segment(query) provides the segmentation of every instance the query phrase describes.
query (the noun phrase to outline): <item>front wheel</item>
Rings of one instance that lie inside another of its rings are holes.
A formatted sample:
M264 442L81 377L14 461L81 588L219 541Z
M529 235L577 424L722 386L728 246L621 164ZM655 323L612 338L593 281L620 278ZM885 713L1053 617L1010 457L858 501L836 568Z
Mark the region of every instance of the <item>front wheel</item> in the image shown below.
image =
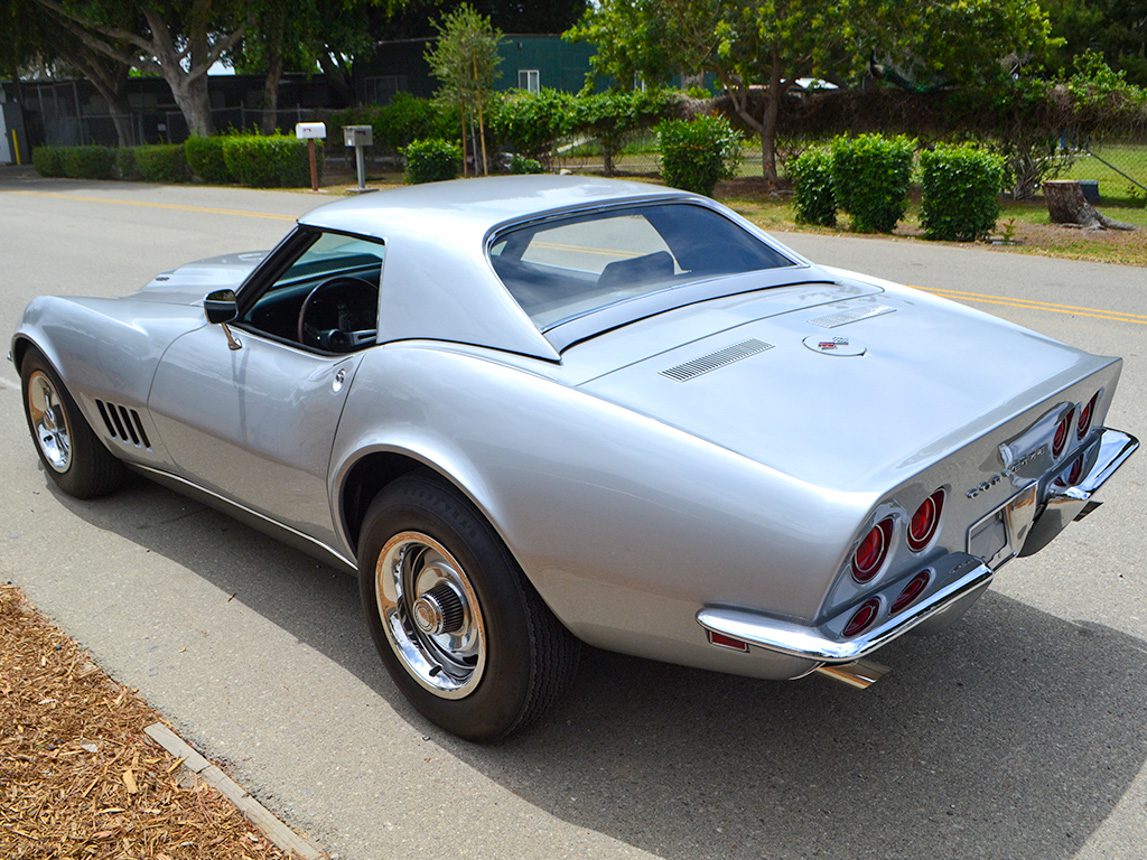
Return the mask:
M21 366L23 402L28 427L46 472L64 492L81 499L92 498L110 493L122 484L124 470L121 462L109 452L93 431L52 366L39 350L32 347L24 357Z
M395 684L424 716L452 733L471 740L494 741L521 729L541 715L569 684L577 668L578 644L540 599L490 525L456 489L432 474L416 473L393 482L373 501L365 517L359 553L360 592L373 640Z

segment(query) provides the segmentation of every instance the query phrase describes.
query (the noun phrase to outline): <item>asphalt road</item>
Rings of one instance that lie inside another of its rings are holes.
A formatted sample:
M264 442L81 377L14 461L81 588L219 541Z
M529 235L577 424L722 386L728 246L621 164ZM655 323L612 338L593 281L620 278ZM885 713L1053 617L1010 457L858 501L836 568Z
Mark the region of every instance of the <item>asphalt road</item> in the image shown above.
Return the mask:
M1038 556L1011 563L961 624L940 637L902 639L881 652L895 672L863 694L822 679L770 685L591 651L568 701L537 729L494 748L455 741L421 719L394 690L371 649L351 579L142 479L103 502L78 503L57 494L38 466L21 415L15 373L0 369L0 577L12 580L119 679L137 688L193 743L220 760L261 800L341 858L440 857L746 858L750 857L1143 858L1147 841L1147 520L1140 500L1147 491L1147 452L1134 457L1104 493L1109 503ZM269 246L319 198L308 194L40 180L0 168L0 330L11 331L25 302L39 292L119 295L135 289L157 271L196 257ZM795 235L782 237L816 260L965 296L961 300L1090 350L1127 358L1110 424L1143 436L1147 425L1147 270L897 241Z

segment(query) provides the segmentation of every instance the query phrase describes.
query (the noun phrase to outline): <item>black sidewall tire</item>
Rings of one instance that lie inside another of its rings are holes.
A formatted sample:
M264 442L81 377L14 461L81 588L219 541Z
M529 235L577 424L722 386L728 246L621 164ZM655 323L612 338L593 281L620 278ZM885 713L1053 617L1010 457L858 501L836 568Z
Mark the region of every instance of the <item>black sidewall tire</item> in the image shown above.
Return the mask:
M46 473L67 494L82 499L98 497L115 491L122 484L124 469L122 464L104 445L95 434L53 366L38 349L30 346L21 363L21 395L26 422L34 447ZM37 439L28 405L28 382L32 374L38 370L46 375L59 395L68 426L71 446L69 467L63 472L57 472L46 460Z
M526 722L537 682L537 622L558 624L552 616L537 619L537 607L549 614L492 528L457 490L433 476L405 476L386 488L372 503L364 519L359 555L360 594L371 636L392 679L416 708L432 722L463 738L478 741L495 741L513 732ZM390 537L402 531L419 531L433 538L449 550L464 569L474 589L484 618L486 641L485 670L474 691L463 698L452 700L439 697L414 680L393 650L382 623L375 594L375 568L382 548Z

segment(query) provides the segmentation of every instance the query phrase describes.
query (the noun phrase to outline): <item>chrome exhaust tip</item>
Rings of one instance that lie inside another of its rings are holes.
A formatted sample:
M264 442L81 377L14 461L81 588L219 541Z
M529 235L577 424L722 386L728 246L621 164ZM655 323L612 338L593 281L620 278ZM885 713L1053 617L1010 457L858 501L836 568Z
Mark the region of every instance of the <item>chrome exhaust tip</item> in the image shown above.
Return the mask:
M814 671L818 673L857 689L866 689L878 681L891 670L888 666L868 660L861 659L850 663L822 665Z

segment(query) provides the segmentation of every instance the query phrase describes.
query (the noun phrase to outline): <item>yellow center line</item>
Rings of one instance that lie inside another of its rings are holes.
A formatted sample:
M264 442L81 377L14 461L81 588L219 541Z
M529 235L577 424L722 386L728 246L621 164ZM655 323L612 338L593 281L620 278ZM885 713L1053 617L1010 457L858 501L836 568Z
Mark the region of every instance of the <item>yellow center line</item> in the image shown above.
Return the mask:
M234 216L270 220L294 222L297 216L254 211L200 206L185 204L165 203L52 192L20 190L6 193L73 201L158 209L206 214Z
M969 294L962 294L958 291L952 291L914 286L913 288L955 300L1004 306L1020 309L1036 310L1073 316L1079 316L1147 326L1147 318L1139 319L1142 315L1092 308L1075 308L1075 306L1059 306L1053 303L1043 303L1032 300L1014 300L1004 297L995 297L977 293Z
M1045 309L1051 308L1089 312L1096 312L1147 321L1147 314L1143 314L1059 303L1015 297L1009 297L943 288L935 288L917 287L930 292L947 296L957 296L972 299L981 298L985 299L998 300L1004 299L1036 308Z

